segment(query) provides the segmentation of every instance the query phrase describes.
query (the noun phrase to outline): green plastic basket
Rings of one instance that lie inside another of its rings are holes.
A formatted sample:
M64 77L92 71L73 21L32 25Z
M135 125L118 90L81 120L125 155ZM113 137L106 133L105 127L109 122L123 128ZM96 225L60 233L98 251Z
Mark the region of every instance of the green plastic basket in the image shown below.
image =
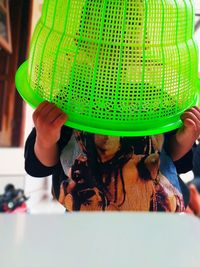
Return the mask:
M194 15L193 7L190 0L107 0L45 0L43 6L42 15L35 29L31 44L29 59L18 70L16 76L16 86L23 98L34 107L44 100L52 101L69 116L67 125L77 129L100 134L122 136L135 136L155 134L169 131L181 126L180 115L188 108L198 103L198 49L193 37Z

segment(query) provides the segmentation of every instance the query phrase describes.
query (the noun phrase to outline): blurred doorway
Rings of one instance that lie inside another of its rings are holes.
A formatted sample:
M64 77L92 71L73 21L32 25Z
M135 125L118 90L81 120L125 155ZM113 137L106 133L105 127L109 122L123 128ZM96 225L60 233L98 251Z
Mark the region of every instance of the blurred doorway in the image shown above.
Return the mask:
M18 67L27 57L31 34L32 11L33 7L33 0L0 0L1 3L8 5L9 9L10 31L11 39L12 51L9 51L4 47L0 45L0 147L19 147L23 145L24 132L25 114L25 104L20 96L16 90L15 83L15 74Z

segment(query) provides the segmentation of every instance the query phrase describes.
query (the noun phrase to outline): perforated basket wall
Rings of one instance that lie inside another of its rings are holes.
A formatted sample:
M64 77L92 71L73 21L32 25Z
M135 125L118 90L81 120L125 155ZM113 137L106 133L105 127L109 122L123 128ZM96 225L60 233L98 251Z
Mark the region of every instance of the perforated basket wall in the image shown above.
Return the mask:
M186 109L197 103L198 96L197 83L198 52L196 44L193 38L193 29L194 11L190 0L151 0L147 1L133 0L56 0L45 0L43 6L42 15L35 30L31 43L31 48L28 61L21 66L16 75L17 88L26 101L36 107L40 101L47 100L53 102L60 108L69 115L68 125L75 128L96 133L115 135L144 135L168 131L180 126L180 115Z

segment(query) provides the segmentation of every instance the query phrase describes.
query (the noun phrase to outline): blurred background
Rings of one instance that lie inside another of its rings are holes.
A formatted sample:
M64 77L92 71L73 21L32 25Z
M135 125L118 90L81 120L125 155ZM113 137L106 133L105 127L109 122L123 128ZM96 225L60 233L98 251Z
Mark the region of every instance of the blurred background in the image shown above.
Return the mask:
M25 60L28 56L30 40L35 26L41 14L43 0L0 0L0 195L4 193L6 185L13 184L16 189L22 189L28 198L27 204L29 213L52 212L63 212L63 207L58 203L52 199L51 192L51 177L44 177L44 179L37 179L29 176L25 173L24 166L24 143L33 126L32 121L32 108L25 103L16 91L15 82L15 74L17 69Z
M17 69L25 60L28 56L30 40L35 26L41 13L43 0L0 0L0 195L4 193L6 185L13 184L15 188L23 190L28 199L26 202L29 213L64 213L64 208L51 197L51 177L45 177L41 179L28 176L25 172L23 155L24 151L24 143L33 126L32 121L32 108L25 103L16 91L15 82L15 74ZM195 36L200 46L200 1L194 0L195 16ZM183 180L186 182L194 178L191 171L182 175Z

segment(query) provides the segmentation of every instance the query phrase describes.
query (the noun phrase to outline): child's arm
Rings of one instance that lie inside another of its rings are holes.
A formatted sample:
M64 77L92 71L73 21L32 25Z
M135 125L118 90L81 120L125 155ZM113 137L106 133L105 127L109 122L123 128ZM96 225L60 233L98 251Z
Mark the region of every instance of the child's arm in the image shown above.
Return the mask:
M183 126L179 129L178 130L174 136L172 136L170 141L169 142L169 152L171 156L173 161L179 160L181 158L191 149L194 143L199 136L200 132L200 108L196 106L185 111L181 117L181 118L183 122Z
M67 119L67 115L58 108L57 108L55 104L50 103L46 101L44 101L37 107L33 114L33 121L35 125L36 133L36 137L35 141L34 150L36 156L41 163L46 166L49 167L56 165L59 159L58 145L57 143L60 137L61 128Z

